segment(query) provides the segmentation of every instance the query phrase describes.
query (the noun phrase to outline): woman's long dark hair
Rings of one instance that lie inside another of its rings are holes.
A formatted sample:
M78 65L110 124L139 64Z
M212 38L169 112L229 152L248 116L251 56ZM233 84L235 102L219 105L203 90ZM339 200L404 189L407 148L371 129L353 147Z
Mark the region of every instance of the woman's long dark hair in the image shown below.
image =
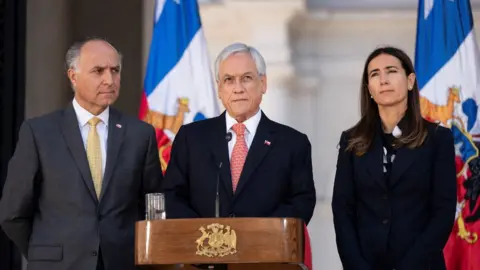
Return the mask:
M349 142L346 150L349 151L353 150L358 156L367 152L371 145L378 128L380 118L377 103L371 97L368 87L368 65L374 58L382 54L387 54L397 58L405 71L407 76L415 71L413 65L407 54L398 48L390 47L383 47L375 50L371 53L365 62L360 90L361 102L361 119L356 125L349 130ZM397 147L406 146L410 148L414 148L422 145L427 135L425 120L422 118L420 110L419 91L416 79L412 90L408 91L407 100L407 109L405 113L406 127L402 129L402 135L397 140Z

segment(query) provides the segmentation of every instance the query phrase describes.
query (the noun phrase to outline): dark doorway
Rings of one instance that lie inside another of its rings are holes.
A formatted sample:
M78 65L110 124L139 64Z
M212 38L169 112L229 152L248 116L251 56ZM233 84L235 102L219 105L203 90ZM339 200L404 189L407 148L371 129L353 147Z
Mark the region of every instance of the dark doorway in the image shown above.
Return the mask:
M2 191L7 169L8 162L13 153L17 139L17 135L20 125L24 118L25 88L25 51L26 29L26 0L0 0L0 191ZM21 256L11 241L10 241L0 229L0 269L5 270L21 270Z

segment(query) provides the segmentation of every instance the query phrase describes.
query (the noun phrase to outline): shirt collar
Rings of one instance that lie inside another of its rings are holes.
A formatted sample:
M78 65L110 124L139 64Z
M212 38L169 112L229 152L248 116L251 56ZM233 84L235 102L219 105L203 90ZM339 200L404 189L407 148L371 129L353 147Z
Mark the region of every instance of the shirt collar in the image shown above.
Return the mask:
M405 130L408 130L408 125L409 125L408 121L410 116L407 113L409 112L406 112L399 122L394 128L391 134L393 137L398 138L402 136L402 132ZM380 124L380 128L382 132L382 134L385 134L383 130L380 117L378 117Z
M405 113L405 114L399 122L392 132L392 135L397 138L398 138L402 135L402 131L407 130L408 130L409 120L410 116L408 112Z
M94 117L95 117L99 118L108 128L109 112L109 107L106 109L100 114L96 116L91 113L85 109L77 102L75 98L74 98L72 102L75 111L79 124L81 127L85 126L88 122L88 121Z
M255 134L257 128L261 119L261 111L262 110L258 109L257 113L242 123L246 126L246 130L247 130L249 134ZM234 118L230 116L228 112L225 113L226 117L226 126L227 132L231 130L234 124L238 123Z

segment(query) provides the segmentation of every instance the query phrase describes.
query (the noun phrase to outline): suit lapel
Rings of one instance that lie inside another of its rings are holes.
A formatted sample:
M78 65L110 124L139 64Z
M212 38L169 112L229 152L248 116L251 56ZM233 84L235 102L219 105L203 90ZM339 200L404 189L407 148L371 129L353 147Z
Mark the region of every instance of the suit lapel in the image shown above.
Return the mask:
M210 145L211 147L216 170L220 170L220 178L229 196L229 197L233 196L233 189L230 170L230 162L229 157L228 142L226 139L226 133L227 135L226 127L225 112L219 116L215 119L216 121L213 126L210 138ZM219 169L218 167L221 162L223 166Z
M387 190L386 182L384 178L383 169L383 147L382 140L379 134L377 133L374 138L372 143L371 150L369 151L363 156L361 158L366 164L366 168L371 176L383 189Z
M251 176L254 171L260 164L271 148L274 141L273 133L275 131L271 121L262 113L261 119L260 121L255 135L250 148L249 149L245 163L243 167L242 171L237 188L235 194L235 198L237 198L244 188L247 183L251 178ZM269 142L268 144L265 142Z
M61 125L61 129L65 140L79 170L92 198L97 202L98 202L97 196L95 191L93 182L89 166L85 148L83 142L77 118L72 103L67 109L65 109Z
M392 166L392 170L390 182L391 186L394 186L401 176L416 159L419 151L418 149L410 149L406 147L401 147L403 148L398 149L394 160Z
M396 150L395 160L393 160L391 176L390 181L390 186L394 186L396 184L403 174L412 164L418 157L418 154L422 151L419 149L411 149L405 146L404 146ZM413 116L409 115L411 114L406 114L401 120L398 124L398 127L402 130L408 130L408 126L409 124L408 119Z
M108 131L107 149L106 166L104 174L102 188L100 196L100 201L101 201L106 191L108 186L111 181L112 176L116 163L117 157L121 147L124 133L126 126L122 119L121 114L113 108L110 108Z

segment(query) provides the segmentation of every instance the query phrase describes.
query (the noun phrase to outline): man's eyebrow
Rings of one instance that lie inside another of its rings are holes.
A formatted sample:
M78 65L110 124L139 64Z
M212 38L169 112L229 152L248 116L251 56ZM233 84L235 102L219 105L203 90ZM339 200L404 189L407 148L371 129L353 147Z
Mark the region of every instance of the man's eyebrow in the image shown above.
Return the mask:
M103 70L108 68L109 67L112 69L120 69L120 65L113 66L103 66L97 65L91 68L93 69L90 70L97 70L95 69Z

